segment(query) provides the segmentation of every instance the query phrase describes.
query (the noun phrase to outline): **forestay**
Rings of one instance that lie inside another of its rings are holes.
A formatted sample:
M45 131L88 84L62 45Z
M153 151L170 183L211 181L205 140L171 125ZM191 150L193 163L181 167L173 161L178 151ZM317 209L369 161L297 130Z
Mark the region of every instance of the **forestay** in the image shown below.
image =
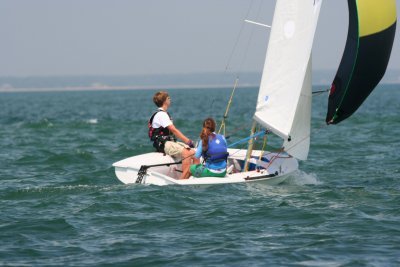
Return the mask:
M284 0L278 0L276 5L263 73L254 118L257 122L284 139L284 148L289 154L304 161L308 155L309 145L311 109L311 53L313 41L322 0L306 0L302 1Z

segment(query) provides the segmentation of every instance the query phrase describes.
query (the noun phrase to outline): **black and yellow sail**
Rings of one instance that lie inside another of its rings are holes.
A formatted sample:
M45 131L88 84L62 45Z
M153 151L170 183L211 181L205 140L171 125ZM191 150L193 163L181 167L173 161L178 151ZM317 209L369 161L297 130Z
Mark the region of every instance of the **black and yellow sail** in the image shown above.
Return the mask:
M389 60L393 44L395 34L397 17L396 14L396 0L348 0L349 14L349 26L346 45L342 59L331 87L328 104L328 110L326 120L327 124L336 124L352 115L360 106L377 85L382 78L386 70Z

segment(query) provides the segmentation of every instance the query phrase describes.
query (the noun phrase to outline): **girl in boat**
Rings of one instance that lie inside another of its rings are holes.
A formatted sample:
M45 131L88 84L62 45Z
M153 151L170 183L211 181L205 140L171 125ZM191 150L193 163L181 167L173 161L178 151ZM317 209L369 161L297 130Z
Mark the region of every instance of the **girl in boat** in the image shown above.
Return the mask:
M190 166L190 173L195 177L224 177L226 174L227 158L229 154L227 151L227 143L225 137L222 135L215 133L216 124L213 118L208 118L204 120L202 130L200 134L200 140L196 149L195 158L199 159L202 155L204 160L204 164L195 164Z

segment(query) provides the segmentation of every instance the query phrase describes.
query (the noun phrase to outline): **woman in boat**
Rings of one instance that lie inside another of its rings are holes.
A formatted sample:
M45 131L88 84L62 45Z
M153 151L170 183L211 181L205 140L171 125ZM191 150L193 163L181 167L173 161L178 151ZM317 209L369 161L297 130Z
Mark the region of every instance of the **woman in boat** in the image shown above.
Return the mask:
M182 172L181 179L187 178L190 176L189 169L191 162L195 163L199 163L199 160L193 158L194 152L193 147L194 149L193 141L188 138L178 129L174 125L171 117L167 111L171 104L171 99L168 93L164 91L158 91L153 97L153 101L158 108L158 109L151 117L148 124L150 141L153 141L153 146L158 151L174 157L182 157ZM184 143L176 141L176 137L184 142Z
M228 155L227 148L227 143L225 137L222 135L215 133L216 124L213 118L208 118L204 120L202 130L200 134L200 140L196 149L195 158L199 159L202 155L205 164L195 164L190 166L190 173L195 177L224 177L226 174L227 159Z

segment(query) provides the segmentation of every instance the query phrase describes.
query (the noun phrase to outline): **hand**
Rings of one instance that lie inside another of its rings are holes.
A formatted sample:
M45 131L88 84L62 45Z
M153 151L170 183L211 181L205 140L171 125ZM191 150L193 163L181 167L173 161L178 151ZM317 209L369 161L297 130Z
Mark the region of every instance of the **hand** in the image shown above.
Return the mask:
M194 148L194 144L192 140L188 139L190 140L186 143L190 148Z

